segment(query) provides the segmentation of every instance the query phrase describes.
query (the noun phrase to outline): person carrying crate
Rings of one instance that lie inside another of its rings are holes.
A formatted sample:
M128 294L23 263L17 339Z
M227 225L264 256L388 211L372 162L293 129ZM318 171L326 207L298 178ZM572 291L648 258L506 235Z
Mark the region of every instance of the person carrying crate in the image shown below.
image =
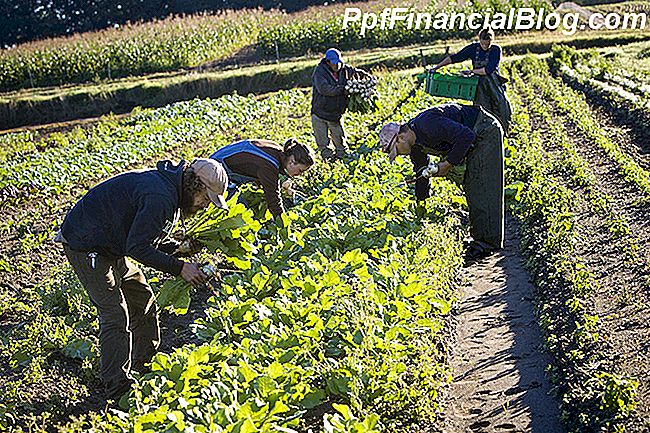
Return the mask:
M418 200L425 200L430 194L430 177L442 177L447 175L453 167L466 163L463 185L469 208L470 232L472 239L466 252L466 263L470 263L504 247L504 164L503 133L500 123L482 107L463 105L453 103L436 106L422 112L404 124L390 122L380 129L379 140L382 151L388 154L392 163L398 155L409 155L416 175L415 193ZM443 159L438 164L430 163L429 154L438 155Z
M372 78L371 74L361 69L352 67L344 63L341 52L337 49L331 48L326 51L325 55L316 67L312 75L312 82L313 86L312 93L311 118L316 144L324 160L331 161L345 157L348 151L342 117L347 108L349 97L346 93L345 86L348 80L360 78ZM330 144L330 135L334 148Z
M474 74L480 77L473 104L484 108L498 119L506 134L509 130L512 112L511 106L506 94L504 85L508 80L499 73L499 66L502 52L500 46L494 44L494 33L492 29L487 28L481 30L478 35L479 40L463 48L460 52L446 57L430 70L436 72L441 67L471 59L473 69L466 72Z

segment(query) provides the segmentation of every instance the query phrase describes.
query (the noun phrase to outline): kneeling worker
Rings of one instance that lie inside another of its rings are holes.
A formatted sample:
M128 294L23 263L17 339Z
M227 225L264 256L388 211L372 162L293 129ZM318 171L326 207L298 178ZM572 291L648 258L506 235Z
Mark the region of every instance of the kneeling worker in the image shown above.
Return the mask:
M503 248L504 236L504 165L503 132L499 122L482 108L456 104L446 104L431 108L422 112L405 124L389 123L381 129L379 136L382 151L389 154L391 162L399 155L410 155L417 178L415 192L418 200L423 200L429 197L430 177L444 177L452 167L466 163L466 169L463 184L469 208L470 232L473 239L466 253L467 262L482 258L494 251ZM444 159L438 164L430 164L428 154L439 155Z

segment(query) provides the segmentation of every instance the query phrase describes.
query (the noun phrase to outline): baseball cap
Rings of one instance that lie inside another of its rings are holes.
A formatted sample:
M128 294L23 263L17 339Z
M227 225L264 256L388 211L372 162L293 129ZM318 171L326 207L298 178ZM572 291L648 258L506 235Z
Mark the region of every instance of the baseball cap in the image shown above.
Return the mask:
M343 60L341 52L337 49L335 48L331 48L326 51L325 55L325 59L333 63L334 64L338 64L343 63Z
M190 166L196 175L207 188L209 197L212 203L216 206L223 209L228 209L224 196L229 180L225 169L221 163L212 159L198 158Z
M382 127L379 134L379 143L383 152L389 154L389 159L392 163L397 155L397 140L395 139L398 134L400 129L400 125L395 122L390 122Z

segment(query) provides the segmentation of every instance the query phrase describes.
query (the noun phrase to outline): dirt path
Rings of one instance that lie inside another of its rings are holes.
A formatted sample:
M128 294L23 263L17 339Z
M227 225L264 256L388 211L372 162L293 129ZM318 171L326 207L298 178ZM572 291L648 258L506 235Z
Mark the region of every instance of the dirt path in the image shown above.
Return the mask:
M486 432L511 432L560 433L564 431L559 422L558 401L549 394L550 386L544 372L550 360L542 351L542 338L533 309L534 287L522 263L516 225L509 216L506 228L506 244L504 250L468 268L467 284L464 288L464 297L458 305L456 341L453 345L452 364L454 379L449 392L445 433Z

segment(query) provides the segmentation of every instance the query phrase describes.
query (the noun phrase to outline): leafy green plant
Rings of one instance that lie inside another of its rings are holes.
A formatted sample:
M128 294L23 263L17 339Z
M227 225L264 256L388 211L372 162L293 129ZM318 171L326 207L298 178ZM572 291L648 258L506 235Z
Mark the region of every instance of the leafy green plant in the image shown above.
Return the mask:
M247 269L251 266L249 261L256 251L254 244L256 240L255 236L261 225L253 216L253 215L242 203L238 203L239 195L237 194L228 200L229 206L228 211L212 206L202 212L187 226L186 237L199 241L212 253L219 252L225 254L227 259L241 269Z
M432 26L426 31L423 24L419 30L414 26L410 29L402 22L392 28L388 26L381 30L377 28L361 35L361 22L355 20L344 29L342 15L330 17L318 17L280 23L268 26L261 30L258 36L257 47L264 54L270 57L276 55L276 48L281 56L293 56L311 53L321 53L333 46L346 50L363 49L406 45L453 38L470 38L475 36L474 32L466 28L436 28ZM550 5L542 0L527 1L523 0L494 0L485 2L433 2L425 8L419 9L419 13L429 13L434 17L440 12L468 14L486 12L493 14L497 12L508 14L511 8L525 7L538 9L544 7L547 11ZM381 10L375 12L381 14Z
M513 148L506 161L508 182L518 183L517 199L511 206L522 222L522 247L528 256L527 263L540 290L541 302L539 309L540 322L545 333L546 345L556 359L550 369L553 378L561 387L563 417L570 432L603 429L618 431L623 428L625 419L629 414L627 403L634 400L634 388L622 384L635 383L629 378L620 378L623 389L617 389L617 383L606 380L612 361L600 350L599 317L589 309L587 300L598 287L597 281L575 247L580 241L579 232L582 222L578 217L581 207L592 207L602 216L604 232L608 226L624 224L618 217L615 208L599 189L591 167L578 155L566 127L551 116L550 105L562 99L560 110L582 110L579 95L559 91L547 100L538 96L548 96L547 89L556 85L546 65L538 59L529 57L513 62L509 69L515 90L511 95L513 105L514 137L509 145ZM617 406L618 400L621 396L622 404Z
M255 41L258 29L268 22L274 22L276 13L254 10L250 11L227 11L214 15L204 14L187 17L171 17L164 20L123 26L118 28L85 34L81 37L61 38L28 44L0 53L0 89L5 91L19 88L77 83L103 79L110 79L197 66L205 62L222 58Z
M251 212L242 204L237 202L239 198L238 194L228 200L229 209L226 210L212 206L197 215L188 226L186 233L186 238L196 240L206 247L209 252L223 254L227 260L231 262L241 269L250 269L250 260L255 252L256 233L261 226L253 217ZM158 305L162 308L170 307L176 314L186 314L190 303L191 286L179 276L163 283L157 296ZM217 266L207 265L203 267L205 274L212 279L218 274Z

